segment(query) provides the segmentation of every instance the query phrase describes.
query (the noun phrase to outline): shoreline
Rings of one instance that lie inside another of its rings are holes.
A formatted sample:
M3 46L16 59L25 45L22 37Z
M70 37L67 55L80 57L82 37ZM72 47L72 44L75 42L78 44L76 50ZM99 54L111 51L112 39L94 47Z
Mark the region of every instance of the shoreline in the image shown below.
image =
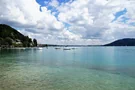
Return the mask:
M5 48L0 47L0 51L2 49L33 49L42 48L40 47L5 47L7 48L3 47Z

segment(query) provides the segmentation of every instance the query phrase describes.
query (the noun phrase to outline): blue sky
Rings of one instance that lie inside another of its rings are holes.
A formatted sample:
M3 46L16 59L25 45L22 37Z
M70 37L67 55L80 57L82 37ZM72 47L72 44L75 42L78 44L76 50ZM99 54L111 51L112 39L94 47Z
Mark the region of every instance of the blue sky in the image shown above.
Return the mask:
M41 8L45 6L46 7L48 8L46 9L53 11L51 12L55 12L58 13L54 16L57 18L57 16L59 13L55 7L49 5L49 3L53 0L36 0L36 1L40 6L39 10L42 12ZM114 16L115 16L114 20L111 21L114 22L118 19L118 18L127 13L127 9L125 7L124 9L115 13ZM62 3L66 3L70 1L70 0L57 0L59 3L60 6ZM125 23L131 18L122 17L122 18L121 22ZM65 24L68 28L70 25L66 23ZM75 0L72 0L73 1Z
M36 0L36 2L40 4L42 6L46 6L45 2L51 2L51 0ZM71 0L56 0L60 3L62 3L69 2Z
M126 8L122 10L117 12L114 14L115 18L113 21L115 21L121 16L127 13L127 9ZM124 21L128 19L127 18L123 18L123 22L126 22Z
M79 0L13 0L9 2L8 0L0 0L0 23L3 24L7 24L15 28L19 31L25 35L27 35L32 38L36 38L37 39L39 43L56 44L88 44L92 45L103 44L119 39L124 38L135 38L135 8L134 10L135 2L132 0Z
M55 14L56 12L55 17L58 18L58 13L59 15L58 9L57 11L56 7L50 6L49 3L53 0L36 0L36 1L40 6L39 10L42 12L42 8L41 10L42 7L47 7L48 10L51 10L51 12L55 12ZM67 3L72 0L56 0L60 3L58 4L61 5L63 3ZM68 28L70 25L67 23L62 23ZM71 1L73 2L74 0Z
M48 9L49 10L53 11L52 12L56 10L57 9L55 9L52 7L48 5L52 0L36 0L37 3L42 7L46 6ZM123 10L119 11L114 14L115 18L113 21L115 21L121 16L125 14L126 14L127 10L125 7ZM70 1L70 0L56 0L60 3L58 4L65 3L66 3ZM127 19L128 18L123 18L123 22L125 22ZM73 1L75 0L72 0Z
M48 4L53 0L36 0L37 3L41 5L41 7L45 6L48 7L49 11L50 10L53 8L48 6ZM62 2L63 3L69 2L71 0L57 0L61 6Z

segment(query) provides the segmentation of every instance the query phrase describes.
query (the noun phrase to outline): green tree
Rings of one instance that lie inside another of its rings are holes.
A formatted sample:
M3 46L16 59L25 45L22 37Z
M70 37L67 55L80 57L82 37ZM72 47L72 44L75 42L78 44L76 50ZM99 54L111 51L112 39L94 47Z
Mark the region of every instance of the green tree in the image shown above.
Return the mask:
M26 41L23 42L23 47L28 47L28 42Z
M37 46L37 40L35 39L33 39L33 43L34 45L32 46Z
M12 39L10 37L6 37L5 41L7 45L12 45L13 43L12 44Z
M4 39L0 38L0 46L3 45L3 40Z
M30 47L32 42L32 40L27 36L25 36L23 40L23 46L26 47Z

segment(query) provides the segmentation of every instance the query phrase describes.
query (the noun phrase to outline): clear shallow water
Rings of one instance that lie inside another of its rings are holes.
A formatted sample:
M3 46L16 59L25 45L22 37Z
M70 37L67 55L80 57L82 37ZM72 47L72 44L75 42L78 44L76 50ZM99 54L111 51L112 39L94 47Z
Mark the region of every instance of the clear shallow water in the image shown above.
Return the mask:
M23 50L0 50L0 90L135 90L135 47L91 47L77 48L74 50L67 51L59 50L50 47L49 49L45 48L42 50L35 50L31 49Z

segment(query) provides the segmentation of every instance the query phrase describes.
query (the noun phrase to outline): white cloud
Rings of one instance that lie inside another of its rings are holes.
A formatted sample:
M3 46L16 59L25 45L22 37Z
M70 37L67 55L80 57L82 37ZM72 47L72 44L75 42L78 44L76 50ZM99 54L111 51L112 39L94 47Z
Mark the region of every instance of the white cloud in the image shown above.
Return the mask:
M14 0L10 1L10 5L8 0L1 0L0 3L0 23L4 23L12 26L16 28L19 28L21 32L22 32L26 35L33 37L36 36L36 33L40 34L43 37L39 38L40 37L36 38L39 40L43 38L46 38L47 35L53 32L58 32L63 30L64 28L64 27L63 23L59 22L56 18L56 17L52 15L50 10L46 10L48 9L46 7L42 7L42 12L40 12L39 7L39 5L35 2L37 1L31 0L16 0L18 1Z
M69 2L63 3L58 2L58 0L51 0L51 2L45 2L47 5L52 6L59 11L58 17L55 16L57 12L52 10L52 11L47 9L47 6L41 7L42 11L41 13L39 9L40 5L33 0L12 0L9 4L9 0L0 0L0 23L3 23L8 24L16 28L19 28L20 32L24 33L24 34L34 38L38 39L39 43L43 43L66 44L103 44L107 42L122 38L131 37L135 37L135 27L130 23L135 23L135 13L134 15L135 10L134 5L135 7L135 1L133 0L73 0L75 1L71 0ZM127 12L123 15L119 16L117 20L113 21L115 18L115 14L120 11L124 10L126 8ZM127 22L122 22L123 18L124 17L128 18Z
M50 6L57 7L59 6L59 2L56 0L51 0L51 2L49 4Z
M90 40L95 39L101 41L103 42L101 43L107 43L105 42L111 41L115 39L125 38L130 37L134 37L131 33L135 32L134 29L133 31L134 26L128 25L126 23L118 21L122 18L123 17L119 17L119 18L117 21L113 22L112 22L115 18L115 14L120 11L126 8L128 12L124 15L123 16L130 18L131 23L135 18L134 17L135 15L133 14L134 10L133 5L134 7L135 3L133 0L132 2L127 0L77 0L71 3L72 4L67 3L58 8L60 13L58 17L60 21L72 25L68 28L74 33L82 36L82 39L92 39Z

